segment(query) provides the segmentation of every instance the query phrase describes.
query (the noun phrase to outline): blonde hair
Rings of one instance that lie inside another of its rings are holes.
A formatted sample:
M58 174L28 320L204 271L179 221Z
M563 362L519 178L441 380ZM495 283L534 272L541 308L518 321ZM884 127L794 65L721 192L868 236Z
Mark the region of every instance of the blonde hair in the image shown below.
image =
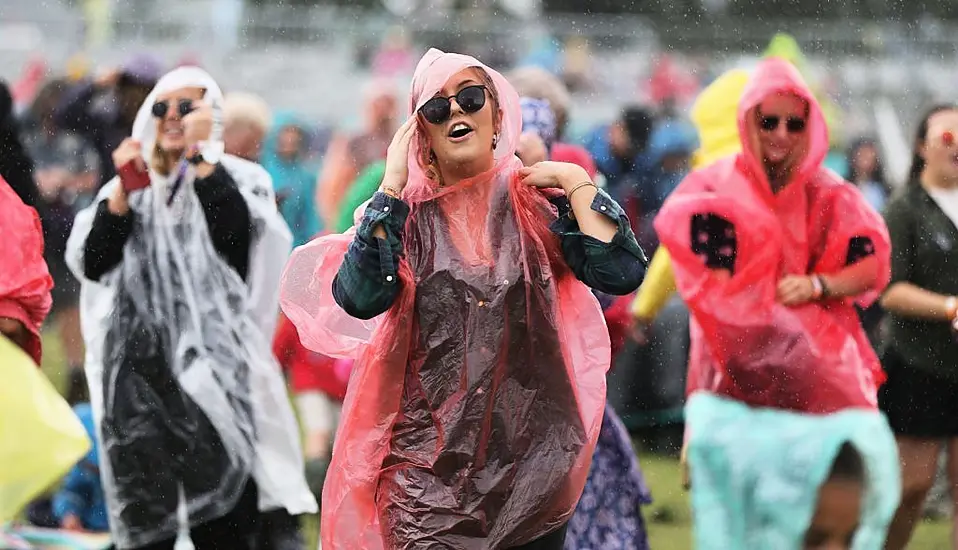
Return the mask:
M223 122L225 127L237 124L247 125L265 133L269 130L272 123L272 115L268 104L260 97L254 94L243 92L233 92L225 97L223 103Z

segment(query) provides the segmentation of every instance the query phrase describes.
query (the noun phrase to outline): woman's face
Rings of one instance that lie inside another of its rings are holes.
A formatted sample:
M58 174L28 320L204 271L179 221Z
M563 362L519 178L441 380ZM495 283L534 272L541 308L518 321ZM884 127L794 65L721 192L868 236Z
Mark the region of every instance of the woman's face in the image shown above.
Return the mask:
M807 129L808 105L803 99L791 94L774 94L765 98L754 111L760 155L765 165L780 168L790 168L804 157L807 147Z
M926 169L939 178L951 181L958 181L958 110L950 110L937 113L930 117L925 141L921 148L921 154L924 158L926 163Z
M301 130L295 126L285 126L279 133L277 137L277 153L284 158L292 158L299 154L303 140L303 135Z
M198 101L203 98L203 90L199 88L181 88L157 96L156 103L166 102L167 106L165 116L156 119L157 144L161 150L167 153L180 154L185 150L186 146L183 123L178 106L182 100Z
M874 145L867 143L860 146L856 151L852 160L855 168L855 173L867 178L871 177L877 168L878 154Z
M816 510L805 538L804 550L846 550L850 548L860 521L864 488L860 482L844 479L830 479L821 486Z
M465 167L491 165L494 158L493 140L497 130L499 117L488 90L485 90L485 104L475 113L467 113L463 111L454 96L463 89L472 86L482 86L486 85L478 69L471 68L462 71L451 77L435 97L452 97L449 118L437 124L430 123L420 114L420 123L425 130L431 148L441 168L459 170Z

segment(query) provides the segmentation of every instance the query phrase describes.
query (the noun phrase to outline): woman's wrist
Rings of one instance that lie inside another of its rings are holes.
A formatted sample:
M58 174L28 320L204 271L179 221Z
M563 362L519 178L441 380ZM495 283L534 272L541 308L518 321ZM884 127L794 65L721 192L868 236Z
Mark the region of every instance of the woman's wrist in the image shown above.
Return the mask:
M812 300L816 301L820 300L825 297L825 286L821 276L816 274L808 276L812 286Z
M562 173L559 182L560 186L567 195L577 186L586 182L592 182L592 179L586 170L575 164L570 163Z
M129 207L128 198L126 193L121 184L116 187L114 192L107 198L107 208L110 213L116 216L125 216L129 211Z
M379 191L384 193L399 200L405 185L390 179L384 179L379 187Z
M205 179L211 176L216 169L216 165L203 161L196 164L196 175L198 179Z
M948 321L954 322L958 316L958 297L951 296L946 298L945 303L945 310Z

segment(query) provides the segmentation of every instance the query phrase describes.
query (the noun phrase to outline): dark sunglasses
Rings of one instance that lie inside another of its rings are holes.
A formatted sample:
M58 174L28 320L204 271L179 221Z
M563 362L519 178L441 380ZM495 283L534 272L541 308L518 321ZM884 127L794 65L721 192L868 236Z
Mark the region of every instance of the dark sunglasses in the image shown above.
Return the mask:
M474 85L463 88L455 96L445 97L435 97L426 102L419 110L425 120L432 124L440 124L448 120L451 115L451 99L455 99L460 108L466 113L476 113L484 107L486 100L485 85Z
M806 127L806 120L801 118L794 117L790 117L785 120L786 130L790 133L796 134L804 131ZM763 115L759 115L762 130L769 132L776 130L783 118L775 115L769 116Z
M170 108L170 103L167 99L163 101L157 101L152 108L152 113L155 118L165 118ZM185 116L194 110L193 101L188 99L180 99L177 103L177 110L181 118Z

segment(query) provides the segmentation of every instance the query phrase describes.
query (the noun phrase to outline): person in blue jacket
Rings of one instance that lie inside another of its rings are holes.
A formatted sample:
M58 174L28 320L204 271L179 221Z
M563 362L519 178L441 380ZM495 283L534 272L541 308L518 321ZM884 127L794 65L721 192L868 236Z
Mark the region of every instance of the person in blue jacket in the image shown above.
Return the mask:
M322 230L317 208L315 203L316 169L304 159L308 134L306 126L289 113L281 113L275 118L273 128L264 145L262 164L272 178L279 208L294 237L294 246L299 246L307 242Z
M89 403L81 403L74 406L74 411L86 430L93 444L88 454L73 467L67 475L61 488L54 496L52 501L53 511L62 528L72 530L104 532L109 530L108 518L99 470L98 451L98 444L95 436L92 409Z

